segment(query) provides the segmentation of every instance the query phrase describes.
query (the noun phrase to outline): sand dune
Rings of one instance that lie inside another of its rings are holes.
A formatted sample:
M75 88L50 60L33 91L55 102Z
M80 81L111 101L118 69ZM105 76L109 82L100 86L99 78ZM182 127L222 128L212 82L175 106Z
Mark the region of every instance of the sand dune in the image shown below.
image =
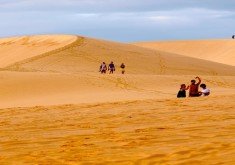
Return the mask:
M174 54L156 51L143 48L127 44L118 43L82 37L77 37L77 39L73 42L51 51L19 61L2 69L4 70L0 75L2 78L0 90L2 91L1 100L5 100L0 105L0 107L28 106L41 105L50 105L76 103L100 102L130 99L145 99L157 97L158 98L165 97L174 98L176 91L180 83L188 83L195 75L206 76L235 76L235 67L225 65L198 59L180 56ZM99 66L102 61L108 62L112 60L117 64L117 73L114 76L102 75L98 72ZM127 75L120 75L120 70L118 67L124 61L127 67ZM228 81L221 77L215 78L218 83L222 83ZM233 80L228 80L229 85ZM167 75L162 77L158 75ZM164 81L164 85L160 84ZM92 91L92 97L90 94ZM152 92L147 92L149 90Z
M71 73L97 73L99 66L102 61L108 62L113 61L119 66L123 62L125 62L129 74L146 74L177 75L184 74L188 75L192 74L211 75L222 75L226 76L235 75L235 67L228 66L207 61L181 56L174 54L151 50L127 44L118 43L87 38L79 37L75 43L73 43L73 46L61 51L50 52L45 55L37 56L33 58L27 59L16 64L11 65L6 69L16 71L39 71L48 72Z
M60 36L38 36L4 39L0 40L0 68L0 164L78 164L82 163L99 164L211 164L235 164L234 147L235 118L234 114L235 84L235 67L206 60L178 55L177 52L169 53L133 45L100 40L77 36ZM188 83L196 76L200 76L211 90L211 96L204 98L197 98L175 99L180 83ZM118 67L114 75L101 75L98 71L101 61L109 62L113 60ZM118 66L123 62L127 65L126 74L122 75ZM225 61L228 57L223 57Z
M156 50L169 52L196 58L203 59L216 62L235 66L235 41L233 40L199 40L197 41L176 41L156 42L145 42L135 43L135 45L153 49Z
M46 52L54 50L58 48L64 47L64 46L69 44L75 41L77 38L76 36L62 35L43 35L39 36L31 36L17 37L4 39L0 39L0 68L3 68L9 65L32 57L37 56Z

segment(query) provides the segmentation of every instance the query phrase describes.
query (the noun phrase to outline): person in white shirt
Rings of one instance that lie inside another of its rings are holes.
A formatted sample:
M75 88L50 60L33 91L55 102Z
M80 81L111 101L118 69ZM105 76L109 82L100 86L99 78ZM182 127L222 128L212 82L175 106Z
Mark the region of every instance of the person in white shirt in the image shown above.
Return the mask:
M202 88L201 92L198 92L202 95L200 96L209 96L210 94L210 88L209 90L206 86L206 84L201 84L200 87Z
M101 74L106 74L107 68L107 66L105 62L103 62L100 66L100 70Z

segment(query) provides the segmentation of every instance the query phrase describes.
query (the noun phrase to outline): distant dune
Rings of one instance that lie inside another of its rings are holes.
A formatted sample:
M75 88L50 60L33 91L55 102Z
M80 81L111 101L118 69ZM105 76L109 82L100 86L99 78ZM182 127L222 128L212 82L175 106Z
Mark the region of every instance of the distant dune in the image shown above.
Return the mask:
M75 41L76 40L76 36L63 35L43 35L39 36L32 36L16 37L12 38L0 39L0 68L2 68L14 63L30 58L55 49L60 48L66 45Z
M191 57L207 60L216 62L235 66L235 41L233 40L201 40L195 41L197 40L193 41L180 41L150 42L145 42L133 43L136 45L155 50L168 52L186 56Z
M235 66L227 65L233 61L233 44L229 41L204 42L207 46L189 41L177 46L176 42L146 43L136 45L120 43L70 35L45 35L41 36L28 36L4 39L0 39L0 164L120 164L235 164L233 153L235 149L234 136L235 113L234 109L235 87ZM200 76L211 90L211 96L204 98L194 98L176 99L180 84L184 83L188 85L196 76ZM113 61L116 65L116 72L112 75L100 75L99 68L102 61L108 62ZM123 61L126 65L126 74L122 75L119 66ZM221 50L219 54L211 55L217 50ZM158 49L159 44L162 49Z

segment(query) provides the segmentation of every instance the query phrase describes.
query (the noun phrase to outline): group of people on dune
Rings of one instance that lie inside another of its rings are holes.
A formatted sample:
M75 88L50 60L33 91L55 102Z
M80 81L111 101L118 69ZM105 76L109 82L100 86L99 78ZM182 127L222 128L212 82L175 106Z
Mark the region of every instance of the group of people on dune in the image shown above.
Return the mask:
M116 69L114 64L112 60L109 65L108 64L108 68L105 62L103 62L100 66L100 70L98 70L102 73L100 74L106 74L107 70L109 71L109 74L113 74L114 73ZM125 72L125 65L123 62L120 66L121 70L121 73L124 74Z
M193 97L208 96L210 95L210 89L207 88L206 84L201 84L201 79L200 77L196 77L195 79L191 80L191 84L186 87L186 85L185 84L181 84L180 89L177 95L178 98L185 98L186 96L186 91L189 90L189 97ZM102 73L100 74L106 74L107 70L109 71L109 74L113 74L114 73L116 69L114 64L113 61L111 61L107 68L107 66L105 62L104 62L100 65L100 69L98 70ZM124 74L125 72L125 65L123 62L120 66L121 70L121 73ZM200 92L199 90L199 85L202 88ZM198 81L196 84L196 78Z
M186 87L186 85L185 84L181 84L180 90L179 91L177 95L178 98L182 98L186 97L186 90L189 90L189 97L193 97L208 96L210 95L210 91L207 87L206 84L201 84L201 78L198 77L194 78L198 80L197 84L196 81L197 80L191 80L191 84ZM203 90L199 91L199 84L202 89Z

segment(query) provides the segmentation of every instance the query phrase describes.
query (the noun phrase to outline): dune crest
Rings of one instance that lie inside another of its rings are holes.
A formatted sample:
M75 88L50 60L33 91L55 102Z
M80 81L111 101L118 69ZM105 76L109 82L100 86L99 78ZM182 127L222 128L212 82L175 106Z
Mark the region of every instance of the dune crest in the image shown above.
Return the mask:
M112 60L118 66L123 62L127 65L128 73L133 74L165 75L178 75L182 74L187 75L195 74L208 75L226 75L228 76L235 75L235 67L228 66L204 60L181 56L176 54L152 50L132 45L89 38L78 36L76 41L70 46L66 47L66 49L60 49L48 52L45 54L36 56L14 64L7 67L6 70L19 71L26 71L33 72L31 71L44 72L71 73L93 73L97 73L100 63L104 61L108 63Z
M146 48L150 48L150 49L174 53L186 56L191 57L207 60L211 61L235 66L235 41L233 40L202 40L196 41L166 41L160 42L162 41L156 42L140 42L134 43L134 45L141 46Z
M72 43L72 42L76 41L77 37L76 36L66 35L40 35L38 36L29 36L17 37L2 39L0 39L0 68L3 68L20 61L37 56L44 53L60 48Z

